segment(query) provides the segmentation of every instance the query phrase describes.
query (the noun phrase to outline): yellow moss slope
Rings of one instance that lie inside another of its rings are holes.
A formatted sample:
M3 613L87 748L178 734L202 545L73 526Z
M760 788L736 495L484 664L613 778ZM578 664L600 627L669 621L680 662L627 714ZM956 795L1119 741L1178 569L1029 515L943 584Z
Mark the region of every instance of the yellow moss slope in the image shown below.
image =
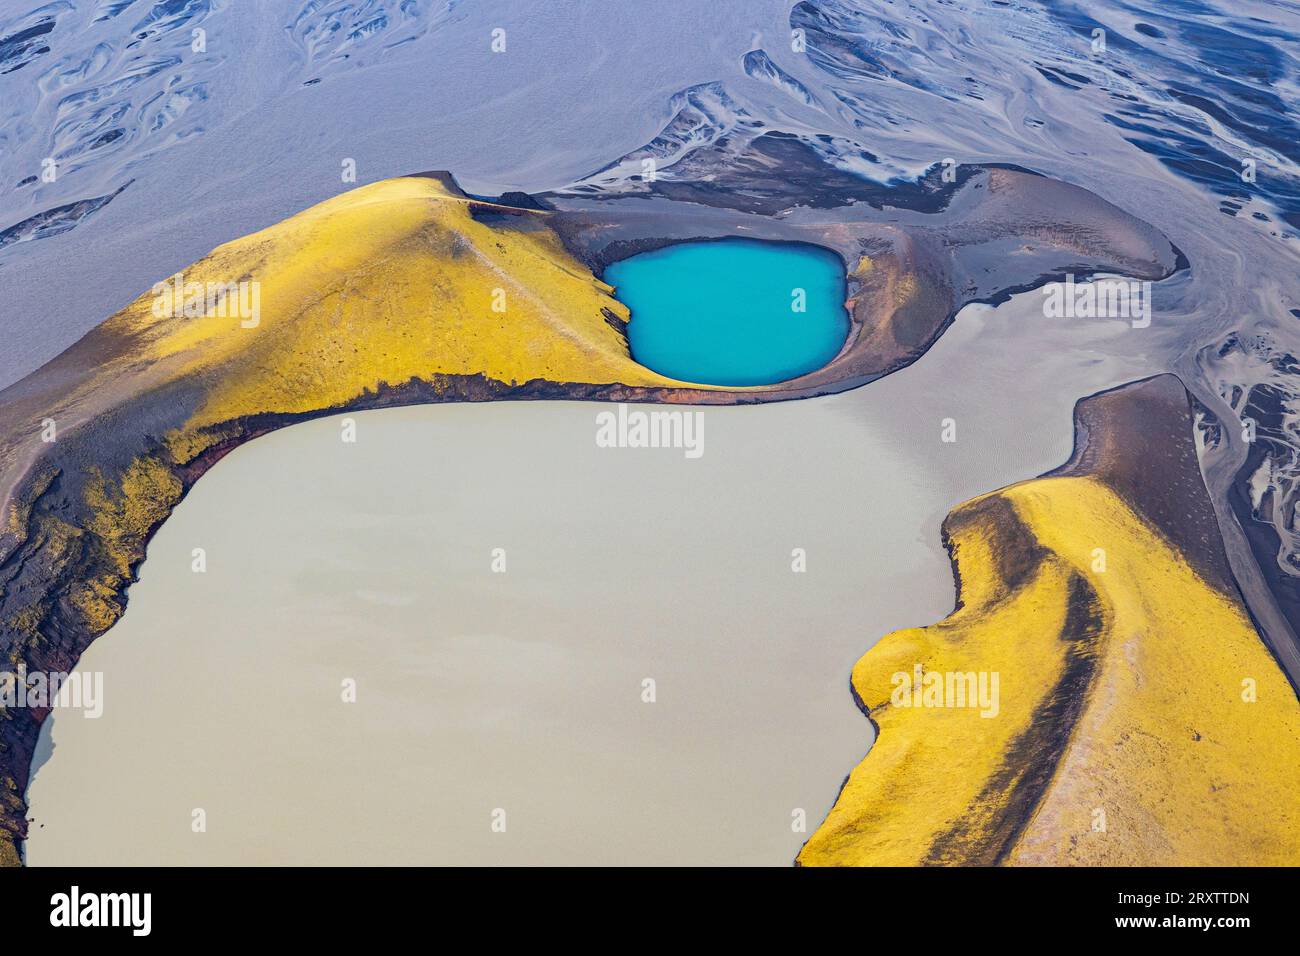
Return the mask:
M369 392L418 380L437 388L440 376L481 376L508 384L540 379L558 383L682 386L631 361L625 338L606 320L607 313L626 322L629 312L591 272L569 254L544 222L548 214L472 202L436 178L407 176L351 190L259 232L225 244L110 317L97 335L108 351L90 378L78 385L68 407L106 402L178 381L192 410L182 425L166 432L166 450L137 457L118 474L90 470L82 494L89 518L81 528L48 516L41 523L53 568L83 557L96 575L69 585L67 598L81 625L96 635L111 626L123 611L122 593L151 533L181 497L182 481L174 471L217 442L242 440L246 430L237 420L261 413L309 413L345 406ZM238 284L256 286L254 316L239 311ZM20 541L29 515L11 508L8 535ZM496 213L491 224L473 218L471 206ZM215 301L204 294L210 286L233 290ZM199 309L186 314L196 288Z
M1158 533L1102 482L1083 476L1032 480L963 505L950 522L964 606L937 626L891 633L856 664L852 683L880 729L878 739L800 855L804 865L910 865L925 863L1255 865L1300 863L1300 704L1237 601L1209 586ZM919 662L926 672L999 672L999 714L988 719L970 707L899 707L891 703L896 673L912 673ZM1004 580L1008 531L995 498L1011 506L1036 546L1015 586ZM1097 549L1105 549L1104 571L1099 569Z
M200 376L211 390L185 432L258 412L297 413L338 406L371 389L444 374L479 374L506 383L542 378L556 382L659 386L683 384L656 374L631 360L625 341L605 320L603 309L626 321L627 309L544 227L545 212L525 212L488 226L470 216L470 203L433 178L411 177L384 181L342 194L267 229L223 245L183 272L184 281L197 283L255 281L260 284L260 321L255 328L242 327L240 316L155 316L151 291L109 321L107 329L135 340L139 358L165 362L171 378ZM186 458L183 435L172 435L173 448Z

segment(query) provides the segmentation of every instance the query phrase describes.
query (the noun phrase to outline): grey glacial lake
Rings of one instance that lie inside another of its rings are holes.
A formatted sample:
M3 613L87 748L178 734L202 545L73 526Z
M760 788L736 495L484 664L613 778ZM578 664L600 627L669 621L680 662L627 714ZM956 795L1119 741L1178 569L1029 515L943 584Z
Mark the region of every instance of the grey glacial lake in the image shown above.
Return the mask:
M427 406L356 414L357 443L341 443L338 417L277 431L233 452L200 481L151 543L125 617L82 658L81 670L104 672L104 715L96 721L57 711L42 732L43 761L30 786L29 864L526 863L789 865L807 835L791 827L797 809L814 829L871 743L871 728L848 693L849 668L885 632L940 620L953 606L953 579L939 540L939 522L956 502L1054 467L1069 456L1074 399L1146 373L1139 359L1106 358L1093 345L1128 333L1125 323L1044 321L1037 292L996 308L970 306L934 349L912 367L849 394L785 404L707 410L704 453L693 461L675 449L597 448L594 404L556 403ZM957 418L959 441L939 446L941 419ZM807 572L791 572L792 548L806 550ZM195 547L206 551L206 574L190 570ZM492 571L494 548L505 550L506 572ZM356 702L343 702L343 681L356 681ZM206 832L192 831L194 810L205 812ZM655 702L642 701L645 679L655 681ZM505 833L491 828L496 809L505 810Z

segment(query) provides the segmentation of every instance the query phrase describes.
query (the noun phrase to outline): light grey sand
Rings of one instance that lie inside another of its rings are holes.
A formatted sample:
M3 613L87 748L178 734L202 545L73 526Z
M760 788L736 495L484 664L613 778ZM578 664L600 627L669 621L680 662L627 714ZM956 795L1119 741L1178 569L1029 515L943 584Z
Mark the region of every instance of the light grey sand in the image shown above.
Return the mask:
M81 669L104 672L104 717L58 711L43 732L44 763L30 788L29 864L190 863L790 863L807 834L792 831L792 810L803 808L813 829L872 740L870 726L850 700L850 666L886 631L940 620L952 607L953 583L937 530L954 503L1060 464L1071 450L1071 407L1076 397L1144 374L1141 332L1118 322L1042 319L1036 292L995 310L974 306L918 365L852 393L785 405L705 410L704 457L688 461L680 451L595 447L595 405L554 403L422 407L356 414L357 443L343 444L337 417L286 429L240 448L206 475L154 539L124 620L83 656ZM939 442L942 418L957 419L957 443ZM807 573L791 573L793 547L807 549ZM206 549L207 573L191 573L192 548ZM343 679L357 680L358 702L341 702ZM506 549L506 573L489 570L495 547ZM642 679L656 680L657 702L642 703ZM206 810L207 832L191 832L193 809ZM506 810L505 833L490 829L495 808Z

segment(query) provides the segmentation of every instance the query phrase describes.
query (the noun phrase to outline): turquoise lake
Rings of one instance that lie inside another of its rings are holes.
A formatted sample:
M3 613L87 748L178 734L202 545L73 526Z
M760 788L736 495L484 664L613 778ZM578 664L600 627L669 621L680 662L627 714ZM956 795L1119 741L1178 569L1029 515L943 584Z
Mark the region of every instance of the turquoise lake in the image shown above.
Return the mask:
M627 334L633 359L652 370L680 380L719 385L761 385L784 381L825 365L839 352L848 334L843 263L835 253L814 245L731 238L681 243L619 261L605 269L603 280L616 288L616 297L632 310Z

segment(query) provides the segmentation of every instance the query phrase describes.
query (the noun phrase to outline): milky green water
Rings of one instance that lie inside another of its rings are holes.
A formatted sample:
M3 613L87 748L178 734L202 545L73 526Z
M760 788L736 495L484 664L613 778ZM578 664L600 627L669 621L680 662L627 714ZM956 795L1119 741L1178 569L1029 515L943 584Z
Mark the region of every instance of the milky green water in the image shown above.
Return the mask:
M838 353L848 334L843 263L835 253L813 245L732 238L682 243L640 254L608 266L603 277L632 312L627 334L632 355L640 364L676 379L718 385L760 385L784 381L824 366Z

